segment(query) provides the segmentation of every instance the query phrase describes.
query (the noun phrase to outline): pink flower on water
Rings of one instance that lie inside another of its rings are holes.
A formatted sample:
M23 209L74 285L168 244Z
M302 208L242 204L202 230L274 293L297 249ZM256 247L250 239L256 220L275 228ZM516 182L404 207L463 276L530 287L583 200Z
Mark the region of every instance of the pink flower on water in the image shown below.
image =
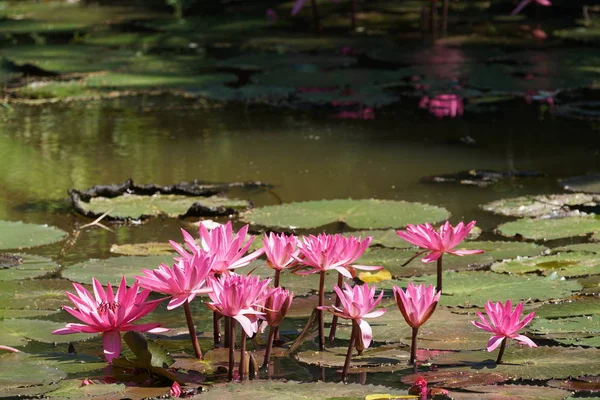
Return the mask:
M439 118L447 117L454 118L463 115L464 111L464 106L462 98L454 94L441 94L431 98L427 96L422 97L419 103L419 107L428 109L431 114Z
M81 381L81 385L82 387L85 386L92 385L95 383L91 380L86 378L87 379L85 379Z
M348 278L354 278L350 269L355 268L365 270L379 270L383 267L375 266L351 265L359 258L360 258L368 247L372 238L369 237L363 240L352 236L346 237L339 235L320 234L317 236L311 235L302 239L298 244L300 251L299 256L295 257L298 261L307 266L312 267L307 271L299 271L298 274L305 275L332 270L337 270L339 273Z
M268 326L274 327L278 327L290 308L294 295L290 292L280 287L271 290L269 295L265 301L263 310L265 314L263 318L266 320Z
M267 289L271 279L262 280L257 276L244 276L232 273L211 280L211 286L214 291L208 294L212 302L206 303L209 308L225 316L231 317L238 321L248 336L251 336L258 331L258 316L265 314L256 310L263 307L265 299L270 293Z
M552 4L550 0L522 0L517 6L511 13L511 15L516 15L530 3L533 1L534 2L542 6L551 6Z
M398 307L408 325L414 328L418 328L428 320L435 310L441 296L441 292L436 292L435 288L431 285L425 287L424 283L418 286L409 281L406 291L396 286L393 287L394 296Z
M173 382L173 383L169 391L169 396L177 398L181 396L182 392L181 386L177 382Z
M511 338L534 348L538 346L530 339L523 335L519 335L518 331L528 324L535 316L535 312L530 313L521 320L523 308L523 303L519 303L512 311L512 305L509 299L504 306L501 302L495 303L488 301L485 307L486 312L489 318L489 322L481 312L476 312L481 321L470 321L477 327L493 334L487 345L488 352L494 351L502 342L506 338Z
M278 271L291 267L297 263L295 256L297 257L299 253L299 249L297 247L297 237L293 235L288 236L284 234L275 234L271 232L269 235L265 234L263 238L263 247L267 260L268 266Z
M398 236L410 243L419 247L429 250L429 254L422 259L423 262L431 262L435 261L445 253L461 256L483 253L483 250L451 250L462 242L476 224L476 220L464 225L463 221L453 228L448 221L440 227L437 232L429 223L417 225L408 225L405 231L399 230L397 232Z
M207 286L207 279L211 276L211 270L214 257L202 253L198 253L187 259L181 258L170 269L166 264L161 264L158 269L152 270L142 269L143 276L135 276L140 287L157 292L171 295L172 298L167 307L168 311L182 305L186 300L190 302L199 294L206 294L213 290Z
M322 310L326 310L335 315L341 318L354 320L360 328L360 337L362 342L363 348L368 348L371 342L373 336L371 326L362 318L375 318L384 314L387 309L372 310L379 305L383 296L383 289L377 298L375 298L376 286L370 287L367 284L351 286L346 283L343 291L335 285L334 289L341 301L342 308L331 306L317 307Z
M248 228L248 224L241 228L234 237L233 234L231 220L225 225L221 225L210 230L205 225L201 223L199 227L200 246L188 232L182 229L185 243L193 254L206 253L214 257L212 268L213 274L222 274L238 268L246 266L264 252L262 248L244 256L254 240L254 236L250 236L246 239ZM170 241L171 246L185 259L193 257L184 248L174 241Z
M109 282L106 292L97 279L93 278L94 297L82 286L76 283L72 283L78 296L65 292L76 308L64 306L64 310L86 324L68 323L66 327L51 332L55 334L88 333L102 333L105 358L110 362L120 354L121 344L120 331L132 331L158 333L169 331L165 328L160 328L160 323L151 323L132 325L134 321L153 311L163 299L145 302L151 291L146 289L139 293L139 286L127 287L124 275L115 295Z

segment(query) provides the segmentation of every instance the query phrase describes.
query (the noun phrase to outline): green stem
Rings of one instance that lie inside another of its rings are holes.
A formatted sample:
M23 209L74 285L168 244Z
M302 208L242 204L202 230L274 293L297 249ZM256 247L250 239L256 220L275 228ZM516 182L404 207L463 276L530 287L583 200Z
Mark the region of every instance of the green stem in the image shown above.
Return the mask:
M319 347L320 351L325 351L325 337L324 330L325 332L324 321L324 311L318 308L319 330ZM325 271L320 271L319 295L319 301L318 306L321 307L324 305L324 291Z
M228 373L228 380L231 381L233 380L233 372L235 364L235 357L234 353L235 347L235 324L234 326L235 320L232 318L227 318L226 322L229 326L229 341L230 345L228 349L229 361L228 368L229 366Z
M353 319L352 324L352 331L349 345L344 365L342 372L342 381L347 382L348 373L349 373L350 364L355 343L358 333L358 327L355 321Z
M275 272L274 283L274 287L279 287L281 271L276 269ZM274 340L280 340L279 329L279 327L275 327L274 332ZM269 335L271 332L271 326L270 328Z
M412 330L411 352L409 363L409 364L413 364L415 363L416 355L418 347L417 342L418 331L418 327L416 328L413 327Z
M271 327L273 326L269 327L269 332L266 351L265 354L264 362L263 363L263 367L268 367L270 361L275 333L277 327Z
M329 343L332 344L334 343L335 339L336 332L338 320L338 316L334 315L333 317L329 335ZM342 289L343 281L343 275L338 272L338 279L337 286L341 289ZM341 299L337 294L336 292L336 297L335 306L339 308L341 304Z
M241 334L241 343L239 372L240 380L245 381L248 375L247 364L246 344L247 342L247 336L246 334L242 329Z
M500 364L502 363L502 359L505 349L507 340L505 337L502 341L498 356L496 362L496 364Z
M354 31L356 28L356 0L352 0L351 3L351 29Z
M443 256L440 256L437 260L437 285L436 290L437 292L441 292L442 290L442 267L443 263L442 260Z
M213 330L214 346L217 347L221 342L220 321L220 315L217 311L213 311Z
M195 354L198 359L202 359L203 357L196 333L195 327L192 318L191 310L189 301L186 300L184 304L184 308L186 319L187 324Z

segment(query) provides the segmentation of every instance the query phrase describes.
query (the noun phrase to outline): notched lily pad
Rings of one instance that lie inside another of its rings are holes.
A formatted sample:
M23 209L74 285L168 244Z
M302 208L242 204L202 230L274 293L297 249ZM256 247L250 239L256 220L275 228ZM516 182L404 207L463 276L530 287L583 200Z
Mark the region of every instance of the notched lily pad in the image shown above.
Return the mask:
M542 386L528 385L523 385L505 384L503 385L470 386L461 388L470 392L458 392L450 391L449 397L458 400L476 400L484 398L498 400L509 400L513 399L528 400L563 400L570 392L555 388L550 388Z
M370 367L377 367L379 372L382 372L381 367L385 367L389 372L412 368L407 363L410 356L409 352L396 346L383 346L381 347L372 347L364 350L363 355L359 356L355 352L352 357L351 368L355 368L359 367L362 369ZM336 347L332 348L328 348L324 351L309 350L298 353L294 357L301 363L326 367L340 368L344 366L347 351L347 347Z
M568 318L552 319L536 319L530 327L536 334L543 335L560 343L570 345L591 346L600 347L600 316L585 316Z
M21 222L9 221L0 221L0 250L9 249L17 249L34 247L53 243L63 240L67 233L53 226L30 224Z
M118 285L123 275L126 277L128 285L132 285L135 281L134 277L142 274L141 269L155 269L162 263L169 265L174 264L173 255L157 255L153 256L123 256L104 259L93 259L77 264L68 266L62 272L63 277L72 281L82 283L91 284L93 276L97 279L104 285L108 282L114 285Z
M443 208L425 204L400 201L369 199L360 200L344 199L328 200L300 202L258 208L245 213L242 219L252 224L287 229L302 229L315 228L337 222L343 222L349 226L358 229L379 229L397 227L402 227L408 224L415 224L441 221L449 217L449 212Z
M572 177L565 179L559 181L559 184L566 190L574 192L593 193L600 193L600 175L595 174L591 175L587 175L583 176Z
M255 71L280 68L285 67L290 67L294 70L302 71L311 70L317 70L325 68L346 67L356 64L357 60L355 58L341 55L319 54L287 54L265 53L256 53L252 54L246 54L222 60L217 64L221 68L229 68L247 71Z
M65 280L51 279L45 279L42 280L4 281L0 281L0 303L4 309L12 310L26 310L30 311L37 310L50 310L54 312L60 309L67 301L65 291L72 291L73 287L71 283Z
M600 197L587 194L577 193L573 194L542 195L534 196L526 196L508 199L498 200L481 206L484 210L493 212L496 214L518 217L534 217L568 215L577 210L587 212L592 212L595 210L600 210L598 204Z
M31 359L26 353L9 353L0 356L0 390L6 390L23 386L30 386L51 384L65 378L68 374L53 366L44 365Z
M547 385L551 387L563 389L571 391L585 391L596 392L600 391L600 382L590 382L582 380L575 378L569 378L561 381L557 379L548 381Z
M427 371L402 377L401 381L406 384L412 385L419 377L423 377L429 385L436 387L453 388L457 388L461 389L466 386L479 385L489 385L502 382L508 379L505 375L495 372L482 371L446 370Z
M457 173L431 176L421 178L421 182L428 183L457 183L462 185L482 187L488 187L502 180L521 178L542 177L546 175L533 171L504 171L482 170L464 170Z
M566 277L585 276L587 275L600 274L600 261L596 254L592 254L583 252L565 252L563 253L548 256L534 257L524 259L510 260L492 265L491 270L500 273L515 273L519 274L537 272L541 272L546 275L555 273L559 276Z
M538 317L551 319L554 318L560 318L582 316L595 316L600 315L600 298L593 296L583 297L560 303L551 303L545 304L536 309L536 313Z
M0 265L0 280L4 281L11 280L18 280L32 278L42 277L46 275L55 274L59 267L60 266L50 259L45 257L30 255L20 254L18 255L12 255L13 263L15 262L15 258L20 261L15 264L7 264L6 256L2 258L6 261Z
M573 217L542 219L523 219L502 224L497 229L500 234L507 237L511 237L520 236L526 239L539 240L551 240L579 236L583 236L591 233L600 231L600 220L593 216L581 216L577 217Z
M52 335L51 332L57 329L64 328L65 324L61 323L40 320L18 319L4 319L0 321L0 343L12 347L25 346L30 340L34 340L47 343L66 343L89 339L94 335L83 334L63 335Z
M568 348L562 347L551 347L547 346L535 348L525 347L514 347L512 345L507 347L503 359L504 363L499 365L495 364L496 354L480 351L474 351L443 354L433 360L439 366L455 366L457 370L474 371L472 370L495 372L501 373L512 379L536 379L565 378L572 376L591 374L596 374L600 367L600 349L572 347Z
M110 251L117 254L132 256L163 255L169 255L174 253L173 249L169 243L155 242L150 242L146 243L127 244L119 245L115 244L111 246Z

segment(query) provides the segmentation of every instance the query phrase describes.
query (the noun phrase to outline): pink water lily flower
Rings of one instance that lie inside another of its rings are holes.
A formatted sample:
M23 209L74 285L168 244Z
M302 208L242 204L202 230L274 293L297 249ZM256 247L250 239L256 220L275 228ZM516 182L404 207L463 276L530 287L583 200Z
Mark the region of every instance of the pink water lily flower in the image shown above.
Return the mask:
M265 314L264 318L268 326L274 327L278 327L290 308L293 300L294 294L283 288L279 287L269 291L269 295L265 300L263 310Z
M408 325L414 328L418 328L426 322L432 315L440 299L441 293L436 291L432 284L426 287L424 284L418 286L409 281L405 292L397 286L393 286L393 292L398 307Z
M353 279L352 268L364 270L379 270L384 267L376 266L352 265L357 259L361 257L368 247L372 238L369 237L363 240L355 237L345 237L341 235L319 234L318 236L310 235L301 239L298 243L300 251L299 255L294 257L296 260L304 265L311 267L309 270L296 272L300 275L307 275L332 270L336 270L346 278Z
M269 235L265 234L263 238L263 246L265 254L267 258L267 263L269 267L280 271L296 264L297 262L294 256L298 257L299 250L297 247L298 240L296 236L292 235L288 236L285 234L274 234L272 231Z
M524 9L527 5L533 1L534 2L542 6L551 6L552 4L550 0L522 0L517 6L511 13L511 15L515 15L517 14Z
M131 324L136 320L146 315L155 309L163 299L145 302L151 291L146 289L139 293L139 287L135 285L128 289L124 275L117 292L113 293L112 285L108 284L106 291L97 279L93 278L94 297L81 285L73 283L77 296L69 292L65 293L76 307L63 306L63 309L86 324L67 323L66 327L51 332L59 335L75 333L103 333L103 341L104 353L108 362L119 356L121 348L120 331L131 331L157 333L168 331L168 329L160 327L160 323L148 323L136 325Z
M484 253L483 250L452 250L463 241L476 224L476 221L472 221L466 225L462 222L458 223L455 228L447 221L436 231L432 225L428 223L417 225L407 225L406 231L398 230L397 235L408 242L429 251L429 253L421 260L427 263L435 261L445 253L460 256Z
M481 312L477 312L480 321L471 321L474 326L494 334L490 339L487 345L487 351L492 353L501 343L502 345L497 363L500 363L507 338L515 339L521 343L534 348L538 346L532 340L525 336L518 334L518 331L528 324L535 316L535 311L521 319L524 303L519 303L513 311L510 299L505 304L488 301L485 307L489 322Z
M255 237L246 235L250 226L246 225L239 230L234 237L233 234L231 220L225 225L221 225L209 230L202 222L199 227L200 246L188 232L182 229L185 243L193 254L197 254L203 252L215 257L213 263L212 268L213 274L222 274L238 268L246 266L252 261L262 255L264 251L262 248L244 256L250 247ZM174 241L170 241L171 246L185 259L193 257L183 247Z
M207 286L207 281L211 274L211 270L214 257L205 254L199 253L187 259L181 258L171 268L164 264L161 264L158 269L152 270L142 269L143 276L135 276L140 287L161 293L167 294L173 296L167 307L168 311L178 307L187 301L190 302L199 294L207 294L213 290Z
M368 348L372 340L372 328L363 318L375 318L380 316L387 312L385 308L374 311L372 310L377 307L381 301L383 296L383 289L377 298L375 298L376 286L371 287L367 284L351 286L344 282L345 287L343 291L337 286L333 287L341 301L342 308L331 306L318 307L322 310L326 310L335 315L341 318L353 320L358 326L360 330L360 339L364 348Z
M258 317L266 313L256 310L263 307L265 298L271 293L267 289L271 279L262 280L257 276L244 276L232 273L211 280L210 284L213 291L208 294L212 302L205 303L210 309L228 317L235 319L243 328L247 336L252 337L258 330Z

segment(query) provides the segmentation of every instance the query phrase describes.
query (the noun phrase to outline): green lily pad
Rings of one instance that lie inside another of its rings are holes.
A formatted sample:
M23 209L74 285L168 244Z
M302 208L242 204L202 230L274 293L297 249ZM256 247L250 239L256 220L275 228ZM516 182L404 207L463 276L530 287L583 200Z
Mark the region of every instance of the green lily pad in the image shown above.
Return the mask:
M498 232L504 236L511 237L516 235L520 235L527 239L540 240L550 240L578 236L583 236L593 232L600 231L600 220L592 216L588 217L571 217L551 219L523 219L502 224L497 228Z
M142 243L128 244L118 245L116 244L111 246L110 251L117 254L132 256L139 256L162 255L170 255L174 254L174 250L169 243L155 242L150 242L146 243Z
M29 359L41 365L53 366L71 375L81 375L95 371L103 370L107 365L106 361L102 358L94 356L83 354L46 353L30 354ZM72 335L64 335L67 336L74 336Z
M31 224L21 222L7 221L0 221L0 250L7 249L17 249L34 247L57 242L63 239L68 233L52 226Z
M551 303L543 305L535 310L538 317L551 319L554 318L560 318L582 316L591 316L600 315L600 299L596 297L585 297L570 301L554 304Z
M410 352L405 348L401 348L397 346L382 346L380 347L371 347L364 350L363 355L359 356L354 352L350 366L353 368L362 368L377 367L379 372L383 372L381 368L383 367L390 372L412 368L408 363ZM301 363L326 367L340 368L344 366L346 355L348 348L347 347L338 347L328 348L324 351L310 350L299 352L294 357Z
M578 252L583 252L600 253L600 243L595 242L593 243L580 243L563 246L557 247L552 249L553 252L569 251Z
M443 275L443 294L440 300L440 305L465 307L482 306L488 301L506 301L509 297L513 302L556 299L566 298L581 289L581 285L574 281L562 280L556 276L542 277L527 275L518 276L514 275L497 274L492 272L460 272L446 271ZM381 282L378 287L389 289L394 285L405 288L409 280L392 280ZM412 278L411 280L416 284L424 283L434 285L436 284L436 275Z
M84 211L99 215L108 212L110 217L123 219L124 218L139 219L150 216L165 215L171 217L179 217L185 215L191 207L197 204L203 207L210 208L219 208L241 210L246 209L250 207L250 203L245 200L231 199L225 197L219 196L204 197L200 196L192 196L156 194L152 196L132 195L125 195L113 198L97 197L93 198L88 202L80 202L79 204Z
M578 279L578 282L584 287L580 294L600 294L600 275L594 275Z
M259 84L283 87L323 87L327 88L334 87L344 87L349 86L353 88L378 84L389 84L392 82L397 82L402 83L403 75L393 70L369 69L339 69L316 71L300 71L290 68L275 69L259 74L253 76L252 81Z
M246 222L263 226L293 229L298 228L303 229L319 227L330 223L343 222L351 227L359 229L377 229L397 227L402 227L408 224L417 224L427 222L439 222L449 217L449 212L443 208L419 203L400 201L369 199L358 200L347 199L343 200L327 200L300 202L257 208L244 214L243 218Z
M323 106L337 103L354 104L358 104L369 107L376 107L391 104L399 101L399 97L385 90L385 88L374 85L367 85L351 91L342 90L342 89L324 92L304 92L298 93L294 96L295 102L300 104L321 105Z
M597 346L600 342L599 333L600 335L600 316L597 315L593 317L588 316L554 319L546 319L538 318L528 327L537 334L546 335L562 343ZM590 338L594 344L588 344Z
M502 382L508 379L505 375L496 372L480 371L474 371L470 373L465 373L465 371L443 370L436 370L434 371L425 371L414 374L403 376L400 380L406 384L411 385L421 377L425 379L429 385L434 387L453 388L463 388L472 385L489 385Z
M475 327L469 322L478 318L473 314L457 314L442 306L438 306L436 310L427 322L419 328L418 345L419 349L450 350L473 350L481 348L481 343L489 340L490 334ZM387 312L380 317L367 320L373 329L373 341L388 343L399 342L409 346L412 338L412 328L404 320L395 302L393 302L386 306ZM343 320L336 333L336 338L343 339L349 339L352 325Z
M52 335L51 332L57 329L64 328L65 324L61 323L40 320L20 319L4 319L0 321L0 343L12 347L25 346L30 340L34 340L47 343L66 343L90 339L94 335L84 334L60 335Z
M379 386L368 385L316 382L305 382L305 383L290 381L285 382L276 380L268 381L255 380L242 383L232 383L221 385L215 385L210 388L207 396L214 400L227 400L237 398L243 398L246 400L280 400L284 397L287 400L351 400L362 399L367 395L375 393L384 393L398 395L406 395L406 391Z
M484 398L498 400L509 400L513 399L528 400L563 400L570 392L561 389L532 385L502 384L504 385L472 386L463 387L461 388L470 392L460 392L450 391L449 396L454 399L459 400L476 400Z
M569 277L583 276L596 274L600 274L600 261L596 255L583 252L566 252L558 254L547 256L534 257L523 259L512 260L496 263L490 267L492 271L500 273L514 273L519 274L535 272L541 272L546 275L556 273L558 276Z
M318 54L313 55L309 54L287 54L265 53L255 53L253 54L246 54L222 60L217 64L221 68L230 68L249 71L266 70L287 67L300 71L305 70L316 70L324 68L349 67L357 63L356 58L340 55Z
M563 380L551 380L547 382L548 386L557 388L564 389L571 391L592 391L596 392L600 391L600 384L598 381L594 381L590 382L584 379L570 378ZM573 399L570 396L569 399Z
M10 353L8 354L0 355L0 391L16 388L23 386L45 385L57 382L68 375L66 373L54 366L49 366L31 359L26 353Z
M69 399L73 398L77 399L90 398L110 398L111 396L123 398L129 398L127 397L122 397L125 393L127 387L123 384L94 384L82 386L80 379L75 379L73 380L64 380L59 383L59 387L44 394L50 398L60 398Z
M532 196L528 196L499 200L481 206L484 210L493 212L496 214L519 217L538 217L548 215L553 215L568 212L568 206L598 206L599 197L586 194L577 193L573 194L544 195Z
M70 100L79 99L79 100L99 97L101 93L97 91L89 89L79 81L71 81L67 82L33 82L25 86L19 87L11 92L21 98L37 100L52 99L68 99Z
M4 319L23 318L28 318L33 319L50 315L55 314L59 312L59 310L25 310L21 309L17 310L11 309L0 309L0 320Z
M565 179L559 181L559 184L566 190L574 192L593 193L600 193L600 175L586 175L584 176L580 176L572 177Z
M105 259L92 259L82 263L68 266L62 273L63 277L72 281L89 284L91 284L93 276L105 285L109 282L114 285L118 285L123 275L125 275L128 285L132 285L135 281L134 277L142 274L141 268L150 269L156 269L162 263L169 265L174 264L173 255L158 255L154 256L124 256Z
M546 346L536 348L507 346L503 359L504 364L496 365L495 361L497 352L490 353L482 351L474 351L454 353L447 353L435 358L434 362L441 367L451 365L466 371L491 369L495 372L501 373L512 379L536 379L565 378L572 376L591 374L596 374L600 367L600 349L571 347L572 348ZM483 349L487 343L482 343Z
M4 309L31 310L50 310L54 312L58 310L64 305L69 303L64 291L72 291L73 287L71 283L65 280L47 280L2 281L0 281L0 303Z
M116 89L135 89L139 90L148 89L159 89L178 88L183 89L200 87L205 84L234 82L238 79L235 75L222 73L220 74L212 74L194 75L190 74L170 75L161 75L160 73L148 74L109 72L105 74L92 76L86 79L85 82L89 88Z
M190 89L185 90L189 94L209 99L220 101L240 102L244 103L248 102L272 104L278 104L284 101L288 101L295 91L293 88L285 87L276 87L264 85L259 85L249 84L239 87L226 86L219 83L208 84L198 88Z
M58 270L59 266L50 259L45 257L31 255L19 254L18 256L23 260L19 265L4 267L0 267L0 281L17 280L40 277L54 273Z

